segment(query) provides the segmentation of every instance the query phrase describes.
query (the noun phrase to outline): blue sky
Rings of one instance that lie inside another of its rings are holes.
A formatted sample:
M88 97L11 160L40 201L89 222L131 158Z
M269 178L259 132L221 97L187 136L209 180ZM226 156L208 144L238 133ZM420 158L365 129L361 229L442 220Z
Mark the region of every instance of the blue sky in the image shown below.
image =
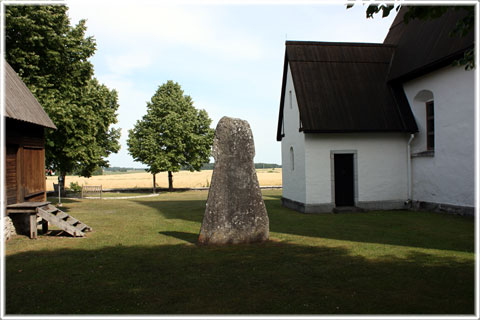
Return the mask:
M257 2L211 1L110 1L67 0L71 22L75 24L81 19L87 19L87 34L95 37L97 44L96 54L91 60L94 65L96 77L110 88L118 90L119 98L118 122L116 126L122 128L121 151L109 157L111 166L132 167L145 167L140 163L134 162L127 149L126 142L128 131L146 112L146 104L159 86L169 80L174 80L181 85L185 93L192 97L197 108L206 110L212 119L212 129L222 116L242 118L249 122L254 135L256 151L255 162L281 163L280 143L275 139L283 69L285 40L296 40L348 42L382 42L395 15L393 11L389 18L365 19L365 6L358 4L347 10L343 2L286 2L264 1Z

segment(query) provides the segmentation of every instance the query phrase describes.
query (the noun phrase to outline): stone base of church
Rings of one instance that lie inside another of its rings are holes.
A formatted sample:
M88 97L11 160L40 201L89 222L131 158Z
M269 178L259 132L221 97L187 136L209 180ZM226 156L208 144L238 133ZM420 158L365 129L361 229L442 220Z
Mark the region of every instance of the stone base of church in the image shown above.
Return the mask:
M381 210L404 210L427 211L440 212L453 214L473 216L475 212L475 208L473 207L438 203L434 203L422 201L414 201L409 204L402 200L378 201L360 201L350 210L339 210L341 208L336 208L333 203L313 204L307 204L286 198L282 197L282 205L287 208L289 208L302 213L321 213L344 212L350 211L355 212Z
M398 210L407 209L407 206L404 200L389 200L385 201L359 201L357 204L358 207L368 211L379 210Z
M475 208L468 206L461 206L448 204L436 203L421 201L413 201L411 208L412 210L423 211L427 211L440 212L454 214L462 215L473 216L475 212Z
M333 203L311 204L307 204L296 201L286 198L282 197L282 205L286 207L302 213L329 213L336 212L334 213L347 212L357 212L375 210L391 210L406 209L405 203L401 200L385 201L368 201L358 202L355 207L336 207Z
M294 210L303 213L330 213L334 210L334 205L330 203L320 204L306 204L286 198L282 197L282 204L283 206Z

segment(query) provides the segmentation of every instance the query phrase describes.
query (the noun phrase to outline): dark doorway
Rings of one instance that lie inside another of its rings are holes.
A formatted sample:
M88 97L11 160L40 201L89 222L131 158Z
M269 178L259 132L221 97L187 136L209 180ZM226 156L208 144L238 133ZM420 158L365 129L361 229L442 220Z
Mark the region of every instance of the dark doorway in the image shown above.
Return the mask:
M334 154L334 164L335 198L335 206L354 206L354 175L353 154Z

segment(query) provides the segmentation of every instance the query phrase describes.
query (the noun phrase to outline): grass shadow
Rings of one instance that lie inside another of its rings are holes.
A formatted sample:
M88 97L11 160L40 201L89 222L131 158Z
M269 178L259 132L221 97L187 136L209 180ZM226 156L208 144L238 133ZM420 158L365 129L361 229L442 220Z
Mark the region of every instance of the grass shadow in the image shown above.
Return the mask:
M189 245L113 246L94 249L64 249L21 252L6 257L6 314L19 314L338 314L474 314L474 260L460 260L413 252L406 258L385 257L381 259L370 259L352 255L344 248L302 246L285 243L268 242L259 244L219 247L202 247ZM163 233L191 242L194 235L181 232Z
M76 238L62 230L56 229L50 229L45 233L41 232L41 229L39 233L39 234L46 237L65 238Z
M82 199L80 198L76 199L70 198L61 198L61 203L63 204L67 204L76 203L82 201ZM58 204L58 198L54 197L47 197L47 201L51 202L54 205Z
M70 205L79 203L83 200L69 199L61 199L61 204L62 204L58 209L68 213L71 209L70 210L71 206ZM51 202L51 205L53 205L57 207L58 203L58 197L57 199L53 198L47 198L47 201Z
M445 214L407 211L379 211L356 213L328 214L303 214L282 206L279 195L267 195L264 201L270 218L270 232L302 236L368 243L372 243L434 249L449 250L468 252L474 252L474 226L473 219ZM176 201L164 199L147 200L139 199L134 202L153 209L159 214L168 219L181 219L194 222L201 223L204 215L206 200L182 200Z
M158 233L161 234L171 237L173 237L180 240L188 242L192 244L196 244L198 239L199 234L190 233L186 232L172 231L163 231Z

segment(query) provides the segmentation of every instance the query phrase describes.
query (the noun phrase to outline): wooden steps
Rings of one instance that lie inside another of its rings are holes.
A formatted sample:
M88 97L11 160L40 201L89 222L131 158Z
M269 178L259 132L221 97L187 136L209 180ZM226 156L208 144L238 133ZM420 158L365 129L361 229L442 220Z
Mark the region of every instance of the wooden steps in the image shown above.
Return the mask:
M37 208L37 214L43 219L55 225L74 237L81 237L85 236L85 232L91 231L92 228L52 205L50 204Z

